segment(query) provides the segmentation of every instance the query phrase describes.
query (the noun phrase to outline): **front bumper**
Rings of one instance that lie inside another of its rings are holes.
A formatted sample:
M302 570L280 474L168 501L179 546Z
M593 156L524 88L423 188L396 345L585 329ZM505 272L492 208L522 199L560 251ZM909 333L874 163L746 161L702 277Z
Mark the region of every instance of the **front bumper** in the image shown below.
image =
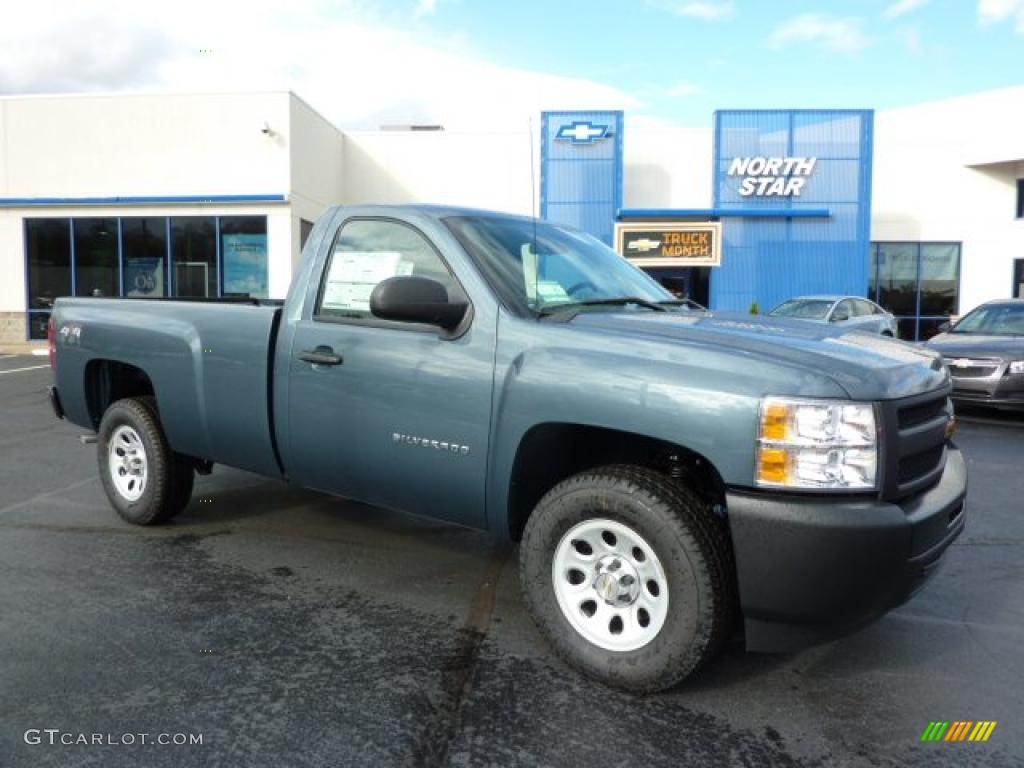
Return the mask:
M755 651L789 651L826 641L872 621L912 597L933 573L947 547L960 535L965 525L966 466L960 451L950 445L943 474L938 484L897 504L870 498L843 498L786 496L735 490L727 493L727 506L736 561L741 607L745 623L747 649Z
M953 376L953 390L950 396L958 403L977 405L984 405L1002 408L1024 408L1024 376L1019 375L1007 376L1002 375L997 377L974 378L966 377L960 378Z

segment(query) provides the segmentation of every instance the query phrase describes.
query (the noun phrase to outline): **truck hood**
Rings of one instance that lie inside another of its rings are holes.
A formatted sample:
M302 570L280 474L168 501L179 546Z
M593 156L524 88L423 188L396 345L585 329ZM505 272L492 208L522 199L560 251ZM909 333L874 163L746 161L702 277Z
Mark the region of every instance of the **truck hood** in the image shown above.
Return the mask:
M928 340L927 347L940 353L947 358L955 357L981 358L1024 359L1024 336L991 335L958 333L943 333Z
M774 364L814 371L832 380L849 394L852 399L863 400L893 399L935 390L949 385L949 373L937 352L878 335L836 328L832 325L740 314L635 311L581 312L571 322L576 327L601 333L635 337L654 342L686 344L718 352L730 351Z

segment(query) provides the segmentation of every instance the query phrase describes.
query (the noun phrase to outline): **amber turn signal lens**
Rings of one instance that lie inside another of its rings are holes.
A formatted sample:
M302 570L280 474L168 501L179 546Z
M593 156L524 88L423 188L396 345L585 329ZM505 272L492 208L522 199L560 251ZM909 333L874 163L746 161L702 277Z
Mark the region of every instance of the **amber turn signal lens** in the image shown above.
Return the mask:
M789 456L788 451L781 449L763 448L759 451L758 460L758 480L765 483L778 484L786 484L789 476Z
M787 428L790 410L787 406L779 403L770 403L764 410L762 417L762 439L773 441L785 441L787 437Z

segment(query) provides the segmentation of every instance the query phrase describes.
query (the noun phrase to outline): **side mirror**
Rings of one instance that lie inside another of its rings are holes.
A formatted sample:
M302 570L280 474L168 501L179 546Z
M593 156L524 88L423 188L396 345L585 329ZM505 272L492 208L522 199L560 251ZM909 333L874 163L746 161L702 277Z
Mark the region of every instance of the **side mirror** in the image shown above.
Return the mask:
M945 321L938 326L937 331L940 333L946 333L952 329L952 323L949 321Z
M833 312L831 318L831 322L843 322L851 319L849 314L846 310L838 309Z
M370 310L373 315L383 319L436 325L447 330L455 329L464 319L469 305L465 302L453 302L449 300L447 290L441 283L428 278L416 276L397 276L380 281L370 295Z

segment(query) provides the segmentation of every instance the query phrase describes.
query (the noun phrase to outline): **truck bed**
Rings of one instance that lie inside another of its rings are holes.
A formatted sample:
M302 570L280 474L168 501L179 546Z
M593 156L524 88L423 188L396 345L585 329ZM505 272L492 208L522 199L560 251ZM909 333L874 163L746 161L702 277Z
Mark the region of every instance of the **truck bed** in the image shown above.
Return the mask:
M98 368L106 361L138 368L150 380L159 404L161 420L173 451L269 475L280 474L272 426L271 382L273 347L281 312L280 303L242 299L206 300L69 298L57 300L54 314L59 354L57 381L69 420L75 423L96 425L100 416L89 402L90 392L95 392Z

